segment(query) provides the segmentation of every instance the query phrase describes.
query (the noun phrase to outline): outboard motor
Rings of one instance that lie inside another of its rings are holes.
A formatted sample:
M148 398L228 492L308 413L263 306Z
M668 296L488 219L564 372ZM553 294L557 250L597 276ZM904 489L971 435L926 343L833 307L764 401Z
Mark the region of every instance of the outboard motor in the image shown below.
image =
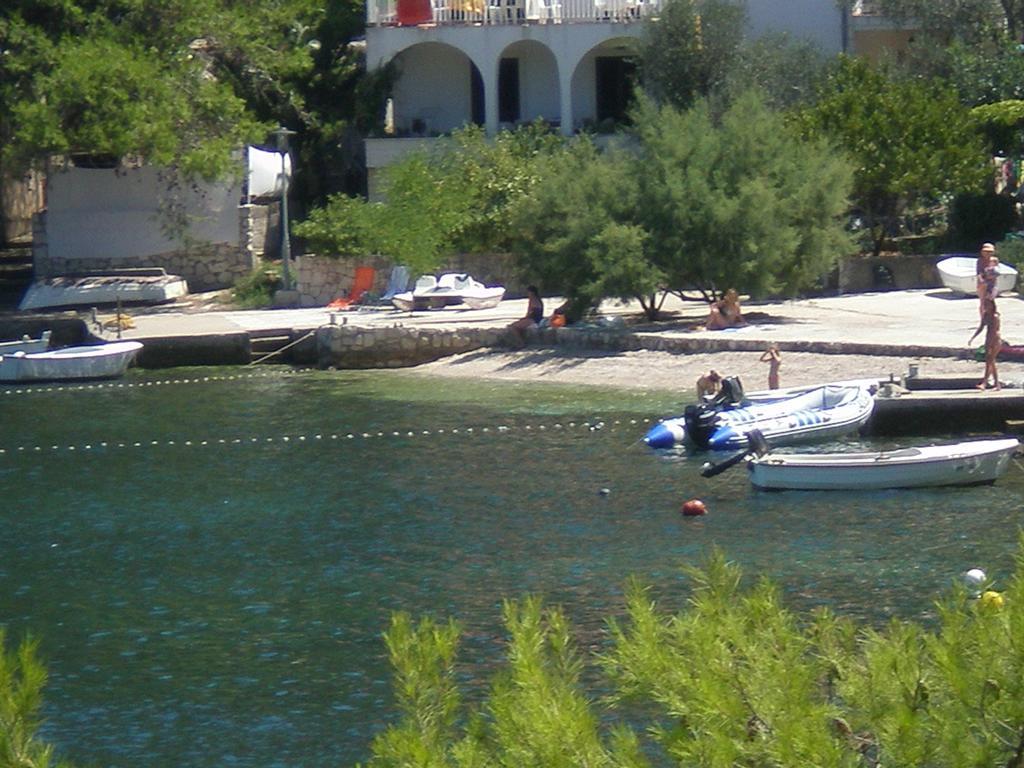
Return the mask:
M694 445L702 449L707 449L711 437L717 429L718 414L714 407L707 405L688 405L684 412L684 420L686 433Z
M744 401L745 395L741 381L738 376L732 376L722 379L719 392L710 403L715 409L730 408L742 406Z

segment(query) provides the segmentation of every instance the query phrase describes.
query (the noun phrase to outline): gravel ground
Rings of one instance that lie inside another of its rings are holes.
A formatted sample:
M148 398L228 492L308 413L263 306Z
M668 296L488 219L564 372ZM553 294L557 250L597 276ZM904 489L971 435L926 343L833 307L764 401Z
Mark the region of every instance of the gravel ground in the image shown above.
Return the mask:
M767 364L759 361L758 352L725 352L685 355L651 351L635 351L618 353L565 351L546 348L527 349L520 351L479 351L451 357L417 367L412 371L436 377L460 377L522 381L536 381L645 390L678 390L681 385L694 389L697 378L712 368L724 376L738 375L749 392L767 387ZM952 358L913 358L783 352L780 376L783 387L846 379L899 377L907 372L910 364L917 364L921 377L982 377L983 363ZM1018 386L1024 381L1024 363L999 363L1000 379L1009 385Z

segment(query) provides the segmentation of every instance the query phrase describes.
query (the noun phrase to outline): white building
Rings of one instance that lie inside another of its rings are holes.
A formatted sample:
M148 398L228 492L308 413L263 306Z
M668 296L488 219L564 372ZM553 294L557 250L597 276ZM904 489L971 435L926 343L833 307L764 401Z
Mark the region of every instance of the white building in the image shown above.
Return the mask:
M393 137L370 139L366 144L371 196L375 189L374 172L426 140L472 122L483 126L491 136L503 127L543 118L568 135L585 126L622 118L632 86L636 54L644 20L657 18L663 0L370 0L367 9L366 54L371 69L394 61L400 73L393 92L390 119ZM814 41L825 53L848 51L861 18L847 15L835 0L748 0L748 35L756 36L769 32L785 32Z

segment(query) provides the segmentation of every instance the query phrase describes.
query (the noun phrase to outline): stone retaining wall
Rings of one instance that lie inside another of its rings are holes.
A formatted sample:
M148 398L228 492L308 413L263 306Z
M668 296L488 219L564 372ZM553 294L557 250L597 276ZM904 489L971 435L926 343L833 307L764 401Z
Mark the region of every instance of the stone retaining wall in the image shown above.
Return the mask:
M385 291L394 265L392 261L382 256L374 256L358 259L345 259L306 254L295 259L295 283L300 307L324 306L334 299L348 295L354 280L356 267L372 266L376 271L373 293L380 294ZM504 285L508 298L525 296L525 283L516 276L514 257L509 254L462 254L454 257L440 267L435 274L447 272L467 273L485 285ZM412 274L409 281L414 281L420 275Z
M375 327L371 328L343 325L322 326L316 333L319 366L349 369L386 368L410 367L445 357L499 344L504 330L471 328L442 330L409 328L396 324L389 327Z
M508 344L505 329L460 328L444 330L409 328L397 323L389 327L361 327L354 325L323 326L316 332L317 348L316 356L319 366L351 369L409 367L485 347L500 347ZM526 331L529 343L535 345L619 352L645 350L685 354L730 351L763 352L765 340L727 338L675 338L632 332L627 329L575 328L545 328ZM943 347L871 344L853 344L837 342L777 341L780 350L826 354L899 355L919 357L962 357L968 354L962 350Z
M212 244L158 255L149 255L114 259L42 257L37 249L34 259L35 275L37 279L84 273L101 273L108 270L143 267L163 267L168 274L181 276L186 279L190 292L217 290L232 286L240 278L247 276L255 269L256 263L251 251L228 244Z

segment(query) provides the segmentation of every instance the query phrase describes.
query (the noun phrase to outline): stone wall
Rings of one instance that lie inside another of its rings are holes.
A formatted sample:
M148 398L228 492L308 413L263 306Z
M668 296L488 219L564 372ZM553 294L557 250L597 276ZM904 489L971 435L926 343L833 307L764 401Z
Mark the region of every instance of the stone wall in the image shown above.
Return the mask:
M486 347L505 347L509 341L505 329L447 328L442 330L405 327L400 321L389 327L364 327L347 323L348 318L343 317L340 325L321 326L316 332L316 358L318 366L345 369L390 368L409 367ZM761 352L764 348L763 339L671 337L632 331L626 326L613 323L606 327L533 328L526 332L530 345L621 352L643 350L662 351L680 354L737 351ZM892 347L882 344L853 345L837 342L782 341L777 344L782 351L876 355L893 354ZM900 346L899 355L927 357L958 357L967 354L962 350L921 345L912 347Z
M348 295L354 280L355 271L358 266L370 266L376 270L373 292L378 294L383 293L387 286L394 262L382 256L373 256L357 260L335 258L306 254L295 259L295 280L299 307L324 306L334 299ZM454 272L467 273L485 285L505 285L508 298L525 296L526 283L516 276L514 257L509 254L464 254L453 257L434 273ZM419 275L413 274L410 279L413 283Z
M345 325L330 325L319 328L316 335L318 360L321 367L353 369L410 367L445 357L500 344L504 330L471 328L443 330L408 328L397 322L394 326L369 328Z
M942 257L937 255L906 255L898 253L883 253L876 257L866 253L840 259L838 288L840 293L853 293L883 290L899 290L937 287L941 286L941 280L935 265Z
M227 244L213 244L164 254L106 259L100 258L73 258L51 257L42 249L36 249L34 253L35 275L37 279L85 273L101 273L105 271L141 267L161 267L169 274L178 275L186 279L190 291L209 291L231 287L238 279L251 273L257 265L252 252Z

